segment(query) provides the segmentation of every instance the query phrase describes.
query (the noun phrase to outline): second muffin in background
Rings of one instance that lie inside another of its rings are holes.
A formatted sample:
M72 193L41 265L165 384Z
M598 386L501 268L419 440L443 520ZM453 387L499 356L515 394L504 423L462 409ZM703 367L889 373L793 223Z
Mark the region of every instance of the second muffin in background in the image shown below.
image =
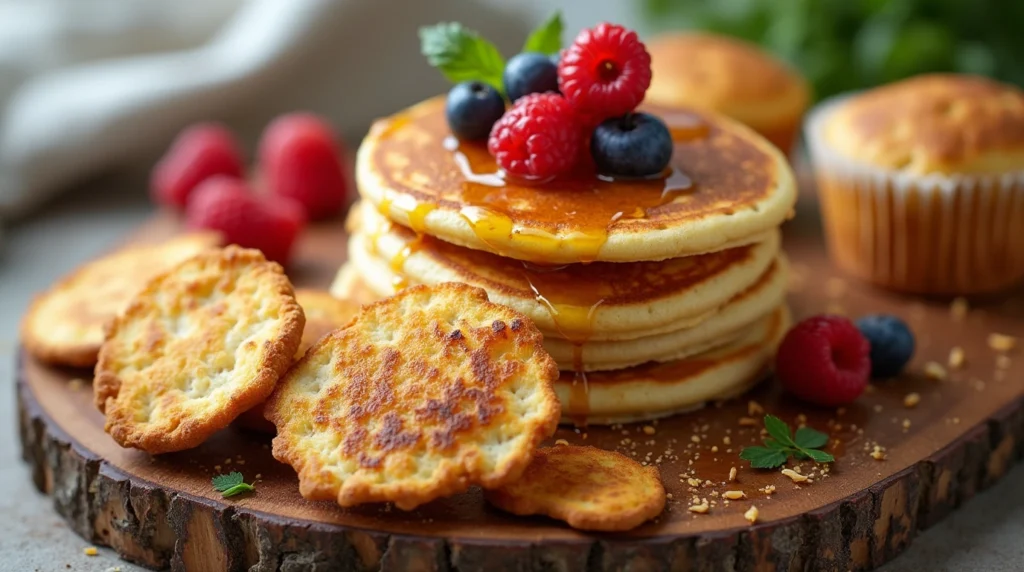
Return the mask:
M793 150L803 116L811 98L808 84L798 72L755 45L737 39L705 33L677 33L662 34L648 43L652 64L652 80L645 102L672 107L692 107L719 112L745 124L761 134L787 155Z
M850 273L884 287L917 294L967 294L999 291L1024 279L1024 156L1024 91L978 76L937 74L917 77L855 95L835 98L820 105L809 117L806 137L814 164L830 253L836 263Z

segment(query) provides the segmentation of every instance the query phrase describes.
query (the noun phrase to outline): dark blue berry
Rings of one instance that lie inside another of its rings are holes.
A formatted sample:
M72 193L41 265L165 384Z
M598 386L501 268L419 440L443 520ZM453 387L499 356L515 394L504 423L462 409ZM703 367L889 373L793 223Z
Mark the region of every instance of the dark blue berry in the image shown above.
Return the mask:
M872 377L876 379L883 379L897 376L904 368L912 357L915 349L915 342L914 335L906 324L899 318L889 315L871 315L860 318L856 323L858 328L870 344L870 357L872 365Z
M503 83L508 100L514 102L521 97L533 93L558 92L558 77L557 66L548 55L537 53L521 53L508 60L503 73Z
M446 104L446 116L450 129L459 139L468 140L476 140L485 139L489 136L492 126L505 112L505 102L501 95L490 85L476 81L467 81L455 85L448 93Z
M596 127L591 138L590 150L599 172L607 175L637 177L654 175L664 172L670 161L673 151L673 140L667 127L658 117L645 113L631 113L624 116L606 120Z

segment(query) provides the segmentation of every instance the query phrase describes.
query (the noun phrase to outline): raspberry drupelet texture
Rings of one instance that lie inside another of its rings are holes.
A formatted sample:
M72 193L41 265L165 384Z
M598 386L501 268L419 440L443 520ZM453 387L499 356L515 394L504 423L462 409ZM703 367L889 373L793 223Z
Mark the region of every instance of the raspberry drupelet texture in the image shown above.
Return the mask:
M842 316L822 315L803 320L789 331L780 345L776 359L776 373L785 388L800 399L820 406L835 406L848 404L855 400L866 388L871 370L870 345L854 324Z
M550 93L524 95L493 125L488 142L488 150L501 168L514 177L532 180L548 179L571 170L579 155L582 136L582 130L579 126L572 108L561 95Z
M558 69L560 91L582 117L595 125L605 119L622 115L633 110L640 104L651 81L651 59L645 47L634 31L615 24L602 23L591 29L584 29L562 55Z

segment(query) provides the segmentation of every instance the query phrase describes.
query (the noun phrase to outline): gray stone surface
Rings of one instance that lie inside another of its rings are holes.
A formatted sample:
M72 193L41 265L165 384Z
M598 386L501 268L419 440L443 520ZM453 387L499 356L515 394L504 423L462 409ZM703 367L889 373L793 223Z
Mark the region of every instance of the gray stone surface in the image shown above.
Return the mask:
M8 229L7 241L0 255L0 418L7 423L7 431L0 433L0 521L0 571L104 571L119 568L124 572L143 570L120 561L110 550L102 549L96 558L83 555L87 543L68 530L53 512L49 500L34 489L16 443L13 371L18 319L34 291L42 289L74 265L114 244L118 238L144 219L150 212L146 198L139 193L96 193L112 185L119 188L140 188L120 181L103 181L88 186L35 217ZM942 523L921 535L904 555L881 569L885 572L995 572L1024 570L1024 466L1015 469L993 488L979 496Z

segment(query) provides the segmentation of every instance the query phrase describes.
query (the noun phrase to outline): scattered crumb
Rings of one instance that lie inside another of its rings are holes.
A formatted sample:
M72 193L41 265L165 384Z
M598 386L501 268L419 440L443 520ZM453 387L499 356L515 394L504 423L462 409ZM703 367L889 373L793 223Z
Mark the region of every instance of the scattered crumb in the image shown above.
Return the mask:
M951 316L954 321L962 321L966 316L969 311L969 305L966 299L962 297L957 297L950 303L950 312Z
M93 546L88 546L83 549L83 553L87 556L97 556L99 553L97 548Z
M215 465L214 468L214 470L219 472L222 470L222 466L220 465Z
M688 477L687 482L691 487L698 487L701 485L701 481L699 479L693 478L689 478Z
M740 426L749 427L753 427L758 425L758 421L751 417L741 417L738 421Z
M740 500L746 498L746 494L742 491L736 490L729 490L722 493L722 497L723 497L729 500Z
M737 477L737 471L736 467L731 467L729 472L728 479L729 482L735 482Z
M747 405L748 415L752 417L758 415L763 415L764 411L763 407L756 401L752 400L749 400Z
M706 514L710 511L710 507L705 499L699 504L695 504L688 507L688 511L699 514Z
M991 349L1001 352L1007 352L1011 350L1015 347L1017 340L1015 337L997 333L991 333L988 337L988 344Z
M902 427L904 431L908 430L911 426L911 422L910 419L905 418L902 422Z
M882 461L886 459L885 449L879 445L876 444L870 454L872 458L878 461Z
M559 439L555 441L555 446L562 445L569 445L569 442L565 439Z
M656 428L651 425L645 425L642 429L645 434L648 435L654 435L656 432Z
M254 478L256 480L257 480L261 479L262 475L258 473L257 473Z
M230 464L232 463L232 459L227 457L223 463L224 464Z
M711 447L711 452L713 453L717 453L719 450L716 444Z
M729 446L731 445L731 437L727 435L723 437L723 443L724 445Z
M674 498L672 493L667 493L666 495L666 499L669 500L673 500L673 498Z
M934 361L930 361L925 364L924 370L925 376L931 379L941 381L947 379L948 375L947 371L944 366Z
M692 435L691 437L691 441L694 443L699 443L702 441L701 440L700 436L696 435Z
M912 392L905 395L903 399L903 403L904 407L909 408L914 408L920 403L921 399L920 393Z
M744 513L744 517L750 524L754 524L757 520L759 515L759 511L755 505L751 505L751 507Z
M799 483L807 481L808 477L801 474L789 468L785 468L780 472L794 482Z
M952 348L949 353L948 362L949 367L953 369L959 369L965 364L965 357L964 350L958 346Z
M773 494L776 490L776 489L775 485L766 485L764 488L760 489L764 494L769 495Z

